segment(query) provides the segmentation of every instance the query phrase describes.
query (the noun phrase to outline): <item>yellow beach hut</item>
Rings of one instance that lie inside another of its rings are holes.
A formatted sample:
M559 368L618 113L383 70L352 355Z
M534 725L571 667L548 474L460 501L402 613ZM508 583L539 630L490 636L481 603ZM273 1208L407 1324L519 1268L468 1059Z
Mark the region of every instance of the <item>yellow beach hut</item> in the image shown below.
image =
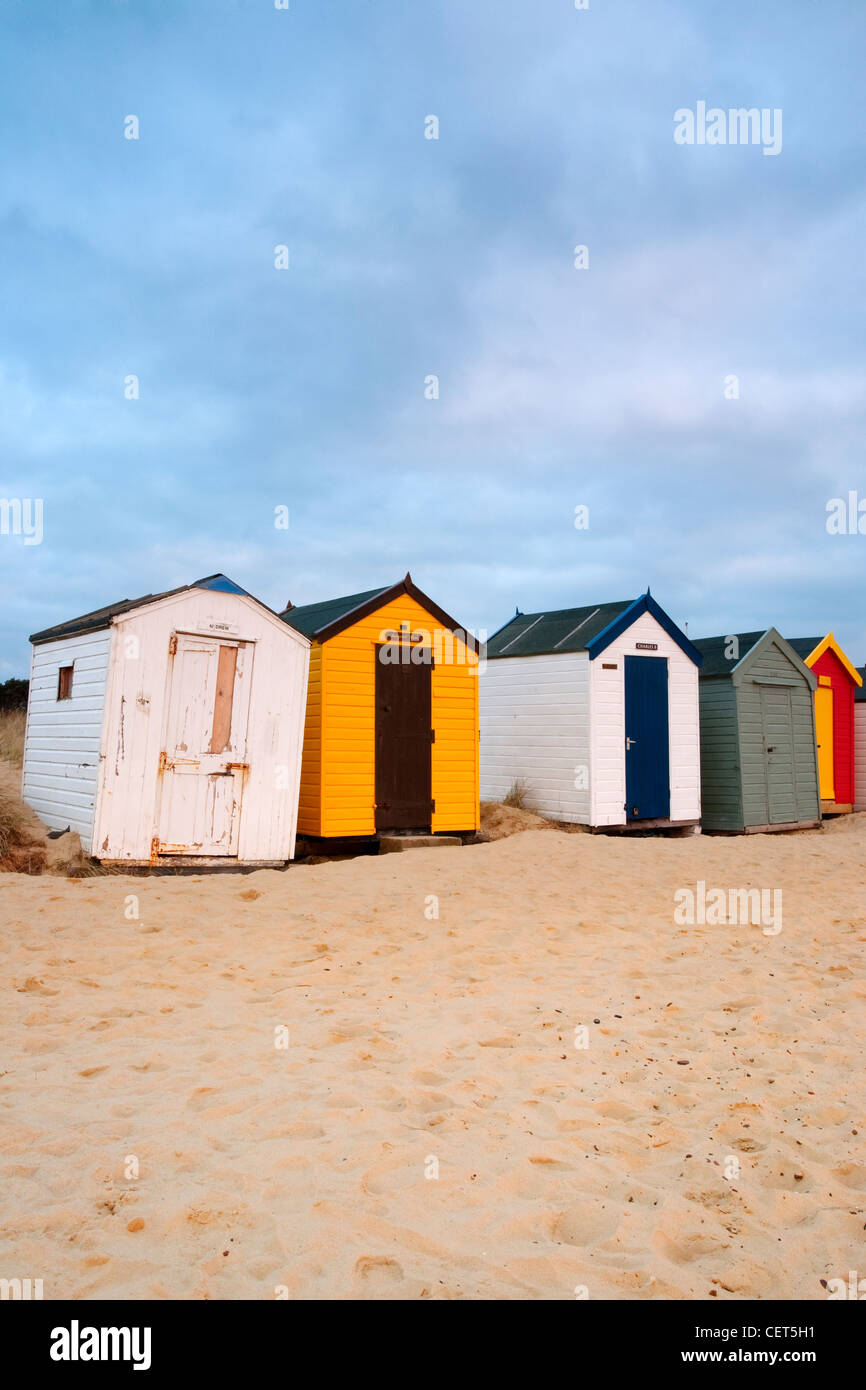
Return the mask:
M285 610L282 619L312 642L302 763L298 830L304 837L330 839L370 838L387 832L472 833L480 827L478 772L478 648L474 638L417 587L409 576L391 586Z

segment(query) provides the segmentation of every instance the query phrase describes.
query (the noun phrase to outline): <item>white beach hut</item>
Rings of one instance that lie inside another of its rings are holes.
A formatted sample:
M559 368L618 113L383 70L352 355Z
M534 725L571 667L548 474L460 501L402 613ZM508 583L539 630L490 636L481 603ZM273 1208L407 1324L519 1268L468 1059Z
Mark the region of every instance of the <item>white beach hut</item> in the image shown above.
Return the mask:
M528 807L553 819L596 827L692 826L700 820L699 653L648 592L632 602L605 603L546 613L518 614L489 640L480 681L480 756L482 800L502 800L516 782L523 785Z
M172 591L121 602L34 634L23 774L23 798L50 828L77 830L86 851L99 860L133 864L180 863L279 864L294 854L310 641L221 573Z

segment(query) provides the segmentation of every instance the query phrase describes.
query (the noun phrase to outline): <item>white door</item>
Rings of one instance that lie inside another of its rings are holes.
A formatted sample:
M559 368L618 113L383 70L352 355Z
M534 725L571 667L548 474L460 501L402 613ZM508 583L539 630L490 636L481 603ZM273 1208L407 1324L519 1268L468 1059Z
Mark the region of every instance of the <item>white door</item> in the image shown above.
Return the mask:
M155 849L157 853L210 856L236 856L246 764L245 760L253 645L181 634L171 638L166 730L160 762L161 793Z

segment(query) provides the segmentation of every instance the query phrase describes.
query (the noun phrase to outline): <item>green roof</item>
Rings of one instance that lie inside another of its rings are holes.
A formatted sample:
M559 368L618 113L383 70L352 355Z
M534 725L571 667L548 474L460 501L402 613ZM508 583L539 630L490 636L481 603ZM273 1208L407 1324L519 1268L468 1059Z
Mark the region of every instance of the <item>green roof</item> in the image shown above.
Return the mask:
M392 587L391 585L330 600L291 608L280 615L285 622L307 637L311 637L363 604L386 592Z
M581 651L612 622L634 603L633 599L541 613L518 614L488 640L486 653L487 659Z

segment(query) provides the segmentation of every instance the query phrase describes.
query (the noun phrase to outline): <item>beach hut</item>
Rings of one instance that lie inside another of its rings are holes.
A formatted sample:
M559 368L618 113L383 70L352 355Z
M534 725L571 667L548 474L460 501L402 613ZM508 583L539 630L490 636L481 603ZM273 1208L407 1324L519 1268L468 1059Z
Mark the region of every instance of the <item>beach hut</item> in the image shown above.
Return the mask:
M854 724L855 756L854 789L854 809L858 811L866 810L866 684L862 683L866 678L866 666L857 669L861 680L861 685L855 689Z
M820 790L822 810L825 814L851 812L855 798L854 737L854 698L856 690L862 687L862 678L830 631L824 638L789 639L790 644L816 676L818 683L814 695Z
M700 776L698 671L702 657L649 592L635 600L593 604L581 608L517 615L488 641L481 685L481 743L482 797L501 801L516 783L522 786L528 807L553 819L601 828L696 825L700 816Z
M99 860L130 864L179 863L284 863L294 852L309 641L232 581L218 573L181 588L117 603L34 634L23 774L23 798L51 828L77 830L86 851Z
M813 700L818 678L774 628L765 631L694 640L703 657L700 675L700 704L702 827L707 830L750 832L791 829L817 825L821 819Z
M318 603L287 608L282 619L312 642L301 782L299 830L305 837L330 840L369 839L386 832L467 833L479 829L478 766L478 660L475 640L416 586L409 574L397 584Z

